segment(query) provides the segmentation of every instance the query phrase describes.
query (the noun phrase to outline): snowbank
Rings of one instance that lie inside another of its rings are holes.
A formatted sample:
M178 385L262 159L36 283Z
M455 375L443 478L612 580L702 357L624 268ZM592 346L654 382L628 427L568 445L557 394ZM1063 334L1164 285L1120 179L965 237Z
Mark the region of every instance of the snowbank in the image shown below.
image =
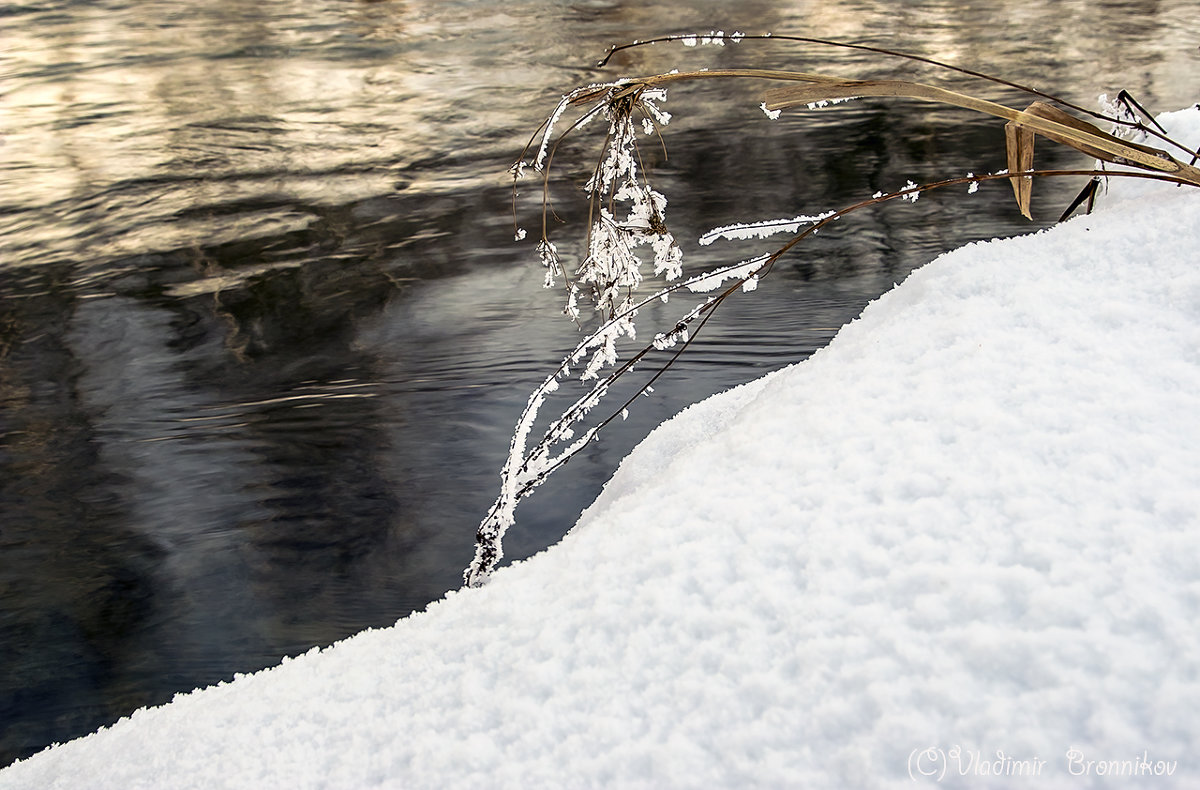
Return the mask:
M875 302L813 359L697 405L660 428L633 453L562 545L496 575L487 587L450 595L428 611L228 684L193 693L0 771L0 788L658 788L878 788L939 784L946 787L1167 787L1200 781L1200 285L1200 193L1128 180L1117 185L1104 210L1042 234L967 247L942 257ZM1167 116L1176 133L1200 142L1200 111Z

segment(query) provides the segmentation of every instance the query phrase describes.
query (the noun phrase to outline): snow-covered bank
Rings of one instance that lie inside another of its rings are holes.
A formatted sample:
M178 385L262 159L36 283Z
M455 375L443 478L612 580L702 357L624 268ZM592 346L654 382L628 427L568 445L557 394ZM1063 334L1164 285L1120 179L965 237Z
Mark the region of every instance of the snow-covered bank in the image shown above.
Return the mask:
M872 305L813 359L697 405L659 429L634 452L561 546L499 573L485 588L458 593L390 629L368 632L265 672L189 695L0 772L0 788L725 787L869 788L936 784L948 787L1182 787L1200 775L1200 394L1200 195L1194 189L1121 181L1103 210L1042 234L963 248L926 266ZM1177 135L1200 143L1200 111L1166 118Z

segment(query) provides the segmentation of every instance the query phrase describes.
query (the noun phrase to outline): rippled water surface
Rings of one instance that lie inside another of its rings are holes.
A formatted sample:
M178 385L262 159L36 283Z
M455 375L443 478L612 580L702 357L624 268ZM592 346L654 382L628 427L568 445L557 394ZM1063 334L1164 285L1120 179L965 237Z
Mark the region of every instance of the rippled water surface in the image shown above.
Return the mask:
M558 314L560 294L543 289L530 244L514 244L506 170L560 94L581 83L673 68L773 66L865 77L896 74L970 89L1017 106L1021 95L859 52L751 42L719 48L666 45L626 53L603 72L592 67L609 44L681 30L775 31L874 43L1003 74L1091 106L1097 94L1127 88L1152 108L1173 109L1200 100L1199 10L1194 2L724 2L296 0L218 0L206 3L48 0L0 5L0 764L94 729L136 709L404 616L459 585L478 521L491 501L512 425L528 393L579 336ZM758 109L757 84L673 87L667 106L675 115L653 169L692 268L732 261L761 249L695 245L699 232L736 220L817 212L916 181L1003 168L1001 125L914 103L873 101L768 121ZM806 245L753 294L730 304L652 397L551 481L524 509L507 543L509 557L526 557L559 539L636 440L686 403L804 357L912 268L967 240L1030 230L996 185L975 195L932 196L843 223ZM582 137L560 153L556 207L566 220L583 217L572 201L598 139ZM1039 185L1035 205L1045 225L1080 185ZM1079 167L1087 161L1042 145L1038 164Z

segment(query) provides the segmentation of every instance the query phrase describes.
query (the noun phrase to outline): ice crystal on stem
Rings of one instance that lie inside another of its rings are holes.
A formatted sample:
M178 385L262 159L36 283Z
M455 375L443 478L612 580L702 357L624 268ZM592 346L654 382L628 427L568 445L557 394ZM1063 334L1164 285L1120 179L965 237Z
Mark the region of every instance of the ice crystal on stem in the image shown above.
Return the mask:
M653 272L670 280L679 277L682 271L682 252L665 223L666 197L652 188L640 172L636 130L633 117L635 108L642 113L644 124L666 125L671 117L657 105L665 99L665 89L640 89L625 97L611 100L606 109L610 125L604 154L593 176L584 187L593 203L593 216L588 237L587 255L576 273L577 281L591 286L595 310L610 319L622 311L643 280L642 262L635 249L649 245L653 253ZM615 213L617 204L627 205L627 215L619 221Z
M546 270L544 286L548 288L553 287L555 281L555 277L562 274L563 270L556 246L550 241L544 239L538 244L537 253L542 264Z

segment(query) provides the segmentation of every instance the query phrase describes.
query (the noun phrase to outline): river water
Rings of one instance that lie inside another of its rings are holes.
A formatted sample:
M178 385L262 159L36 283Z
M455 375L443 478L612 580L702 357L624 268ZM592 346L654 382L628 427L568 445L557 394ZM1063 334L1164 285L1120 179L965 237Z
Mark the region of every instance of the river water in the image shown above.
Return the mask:
M530 391L580 336L559 314L561 293L544 290L530 242L514 244L506 170L560 94L581 83L673 68L773 66L865 77L893 74L965 88L1015 106L1029 101L1011 91L852 51L755 42L689 49L674 43L626 53L603 72L592 66L610 44L676 31L770 31L872 43L998 73L1091 106L1097 94L1127 88L1151 108L1172 109L1200 100L1200 8L1191 0L1128 2L749 2L396 0L26 1L0 5L0 765L186 691L403 617L460 584L478 522L493 498L512 424ZM1038 185L1033 226L1018 216L1003 185L886 208L817 236L751 294L730 303L654 393L524 505L506 544L509 558L527 557L559 539L638 438L685 404L811 354L870 300L938 253L969 240L1028 231L1051 222L1080 184ZM1003 168L1002 125L907 102L862 102L770 121L758 110L757 85L729 84L671 88L665 159L653 171L692 270L739 259L764 247L696 246L700 232L732 221L817 212L917 181ZM566 147L555 183L563 217L581 216L571 201L597 139ZM1087 160L1041 145L1039 165L1082 166Z

